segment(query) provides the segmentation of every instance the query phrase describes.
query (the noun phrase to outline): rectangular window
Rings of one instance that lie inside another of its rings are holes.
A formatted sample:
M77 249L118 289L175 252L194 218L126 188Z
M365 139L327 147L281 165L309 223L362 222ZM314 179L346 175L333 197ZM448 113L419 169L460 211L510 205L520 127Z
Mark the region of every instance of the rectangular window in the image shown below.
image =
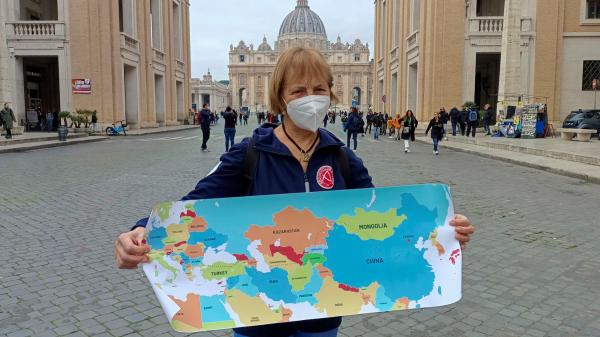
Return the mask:
M239 61L240 63L244 63L245 61L245 55L239 55Z
M342 56L339 56L337 57L338 63L343 63L343 61Z
M393 3L393 31L392 36L393 34L394 47L398 47L399 45L399 34L400 36L399 25L400 17L401 13L399 11L400 6L399 1L401 0L394 0Z
M118 4L119 8L119 30L120 32L124 32L124 13L123 0L119 0Z
M182 28L182 18L181 7L177 3L173 2L172 8L173 12L173 36L175 44L175 55L178 60L182 60L183 56Z
M257 63L262 63L262 57L257 57Z
M592 84L594 79L599 80L596 82L600 82L600 60L588 60L583 62L582 85L582 91L589 91L593 90ZM597 84L597 89L600 90L600 83Z
M382 11L381 16L382 14L381 21L381 55L379 56L383 57L384 51L386 50L387 34L387 5L385 1L384 1L382 5Z
M411 14L412 22L412 32L419 30L420 24L420 0L412 0L412 16Z
M589 19L600 19L600 0L586 0L587 2L586 18Z
M151 0L150 7L151 36L152 48L162 51L162 34L161 9L161 0Z
M360 54L354 54L354 61L356 62L360 62Z

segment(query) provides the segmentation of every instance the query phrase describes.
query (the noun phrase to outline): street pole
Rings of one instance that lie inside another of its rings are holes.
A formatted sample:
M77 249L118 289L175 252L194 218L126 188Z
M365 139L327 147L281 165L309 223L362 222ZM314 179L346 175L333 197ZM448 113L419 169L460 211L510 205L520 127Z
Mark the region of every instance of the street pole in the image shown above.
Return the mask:
M599 80L598 79L594 79L592 82L592 88L594 92L594 110L596 110L597 104L597 92L599 84Z

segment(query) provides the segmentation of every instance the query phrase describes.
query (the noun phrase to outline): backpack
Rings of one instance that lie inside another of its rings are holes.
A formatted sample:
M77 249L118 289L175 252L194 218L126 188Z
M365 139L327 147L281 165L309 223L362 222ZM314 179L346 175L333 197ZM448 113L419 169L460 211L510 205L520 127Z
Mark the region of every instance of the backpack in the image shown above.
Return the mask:
M253 183L257 165L260 156L260 152L255 149L255 141L253 137L251 137L247 147L247 149L243 164L243 176L246 182L246 195L250 194ZM342 175L346 184L351 180L351 173L348 156L343 147L340 147L337 154L337 161L340 167Z
M468 120L471 122L475 122L477 121L479 116L478 117L478 112L475 110L470 110L469 114L468 115Z

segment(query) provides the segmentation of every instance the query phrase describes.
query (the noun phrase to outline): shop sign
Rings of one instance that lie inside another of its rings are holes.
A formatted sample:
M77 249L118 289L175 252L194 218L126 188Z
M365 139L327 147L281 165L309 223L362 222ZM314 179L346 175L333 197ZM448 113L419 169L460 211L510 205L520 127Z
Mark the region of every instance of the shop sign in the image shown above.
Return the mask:
M72 93L75 94L91 94L91 80L89 79L72 79Z

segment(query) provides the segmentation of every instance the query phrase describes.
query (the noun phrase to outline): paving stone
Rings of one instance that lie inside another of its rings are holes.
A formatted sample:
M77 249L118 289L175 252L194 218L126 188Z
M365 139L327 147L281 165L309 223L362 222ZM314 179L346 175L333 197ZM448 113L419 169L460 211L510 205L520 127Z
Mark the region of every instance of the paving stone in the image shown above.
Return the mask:
M146 216L153 205L164 200L176 200L189 191L218 161L220 151L199 154L197 141L141 141L161 137L155 135L31 152L0 155L1 176L11 183L9 193L0 193L0 249L6 252L5 242L29 241L28 247L10 246L11 256L19 256L19 269L6 256L0 254L0 309L0 336L26 334L37 336L72 335L79 336L182 336L171 329L151 288L140 271L122 271L115 268L112 243L119 233L128 229L140 218ZM440 157L433 156L429 145L413 144L412 153L404 155L401 144L385 139L376 143L367 136L359 139L358 155L363 159L377 186L440 182L451 185L456 211L468 215L478 230L463 256L463 298L457 304L444 308L350 317L344 319L340 335L349 337L368 336L418 337L485 336L595 336L600 329L600 292L591 286L600 276L600 268L595 249L600 236L597 220L600 189L597 185L516 165L442 148ZM231 336L230 330L190 335L196 337ZM199 130L188 130L171 135L184 137L199 135ZM209 144L214 150L224 145L212 138ZM250 127L241 127L238 134L250 134Z

